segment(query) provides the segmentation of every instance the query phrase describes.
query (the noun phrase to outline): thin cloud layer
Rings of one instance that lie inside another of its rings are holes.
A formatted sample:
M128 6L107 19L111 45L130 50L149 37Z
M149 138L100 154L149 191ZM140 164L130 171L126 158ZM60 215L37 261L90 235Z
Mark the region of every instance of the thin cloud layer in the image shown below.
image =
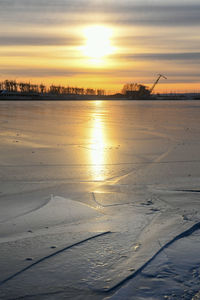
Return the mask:
M184 52L182 53L144 53L129 55L120 55L119 54L118 59L132 60L153 61L157 60L158 61L184 61L182 62L191 61L200 62L200 52Z
M0 40L0 46L23 46L21 45L28 46L43 46L68 45L73 46L78 45L82 42L83 44L83 38L81 42L81 40L74 37L59 37L55 35L49 36L42 35L44 36L42 36L38 34L38 36L33 36L25 35L19 35L15 34L15 35L2 36Z
M74 18L77 22L85 19L85 16L91 14L100 15L104 14L106 19L110 19L110 22L117 22L129 24L172 26L177 25L182 26L189 25L187 26L200 25L199 11L200 9L200 3L191 1L188 3L181 1L168 2L163 5L161 1L136 1L132 2L128 1L106 1L96 1L76 0L66 1L32 0L21 0L17 1L13 0L8 0L4 1L1 1L0 6L1 10L0 11L1 22L5 22L7 21L15 23L28 24L36 22L40 24L44 24L51 20L56 24L72 22ZM77 20L76 16L80 16Z

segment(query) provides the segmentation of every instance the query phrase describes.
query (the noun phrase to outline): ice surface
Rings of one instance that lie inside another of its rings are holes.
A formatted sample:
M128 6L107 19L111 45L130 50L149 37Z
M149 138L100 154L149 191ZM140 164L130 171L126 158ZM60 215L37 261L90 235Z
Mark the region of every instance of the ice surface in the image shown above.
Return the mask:
M32 210L5 222L1 223L1 237L6 236L4 237L15 235L15 237L21 233L24 233L24 229L27 228L27 232L32 232L43 228L48 227L64 224L72 223L81 221L85 218L86 219L93 217L98 217L100 214L96 211L88 206L82 203L61 197L51 195L46 203L40 207L34 210Z
M179 295L192 296L198 295L199 276L194 277L190 271L191 267L198 274L199 235L194 234L171 244L169 243L200 221L199 201L200 171L199 167L200 139L199 115L200 105L198 101L179 102L111 101L69 102L1 102L0 119L0 176L1 180L0 193L0 298L5 299L27 298L32 299L102 299L106 297L138 299L158 299L160 294L176 300L170 291L172 285ZM183 247L184 273L180 270L182 262L175 264L180 252ZM176 282L191 281L190 292L181 293L185 288L184 284L180 284ZM178 275L173 272L173 268L177 269ZM173 274L162 277L166 269L166 274Z
M161 300L162 299L187 299L198 300L199 298L200 263L199 246L200 248L200 230L197 231L176 241L167 247L160 253L136 276L111 297L105 299L136 299L140 300L147 299Z

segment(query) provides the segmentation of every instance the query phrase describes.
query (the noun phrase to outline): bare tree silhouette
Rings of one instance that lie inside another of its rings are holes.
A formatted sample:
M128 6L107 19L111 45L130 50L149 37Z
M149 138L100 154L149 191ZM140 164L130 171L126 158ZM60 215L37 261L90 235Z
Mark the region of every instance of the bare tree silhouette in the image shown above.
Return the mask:
M105 91L102 89L98 89L88 88L84 89L83 87L65 86L51 84L49 88L47 87L42 83L38 85L37 84L33 84L29 82L18 82L15 80L5 80L2 82L0 82L0 90L5 90L9 92L29 93L34 94L44 94L44 93L56 95L96 95L101 96L105 95Z

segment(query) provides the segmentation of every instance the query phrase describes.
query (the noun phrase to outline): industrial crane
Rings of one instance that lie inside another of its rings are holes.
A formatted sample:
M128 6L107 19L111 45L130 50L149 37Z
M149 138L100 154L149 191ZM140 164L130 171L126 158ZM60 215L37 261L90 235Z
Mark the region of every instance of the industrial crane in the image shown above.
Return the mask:
M150 90L150 94L152 94L153 91L158 82L159 82L160 78L162 78L166 79L168 78L161 74L158 74L158 78L157 79L154 83Z

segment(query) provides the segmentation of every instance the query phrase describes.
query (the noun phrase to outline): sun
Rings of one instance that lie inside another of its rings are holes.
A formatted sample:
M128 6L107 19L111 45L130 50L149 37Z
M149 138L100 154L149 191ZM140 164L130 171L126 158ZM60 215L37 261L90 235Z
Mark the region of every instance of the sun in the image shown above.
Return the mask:
M113 33L111 28L97 25L98 26L93 26L85 28L83 31L84 36L86 41L85 46L82 47L82 52L83 50L84 55L92 59L100 59L113 53L114 51L114 47L112 47L111 42L111 38Z

